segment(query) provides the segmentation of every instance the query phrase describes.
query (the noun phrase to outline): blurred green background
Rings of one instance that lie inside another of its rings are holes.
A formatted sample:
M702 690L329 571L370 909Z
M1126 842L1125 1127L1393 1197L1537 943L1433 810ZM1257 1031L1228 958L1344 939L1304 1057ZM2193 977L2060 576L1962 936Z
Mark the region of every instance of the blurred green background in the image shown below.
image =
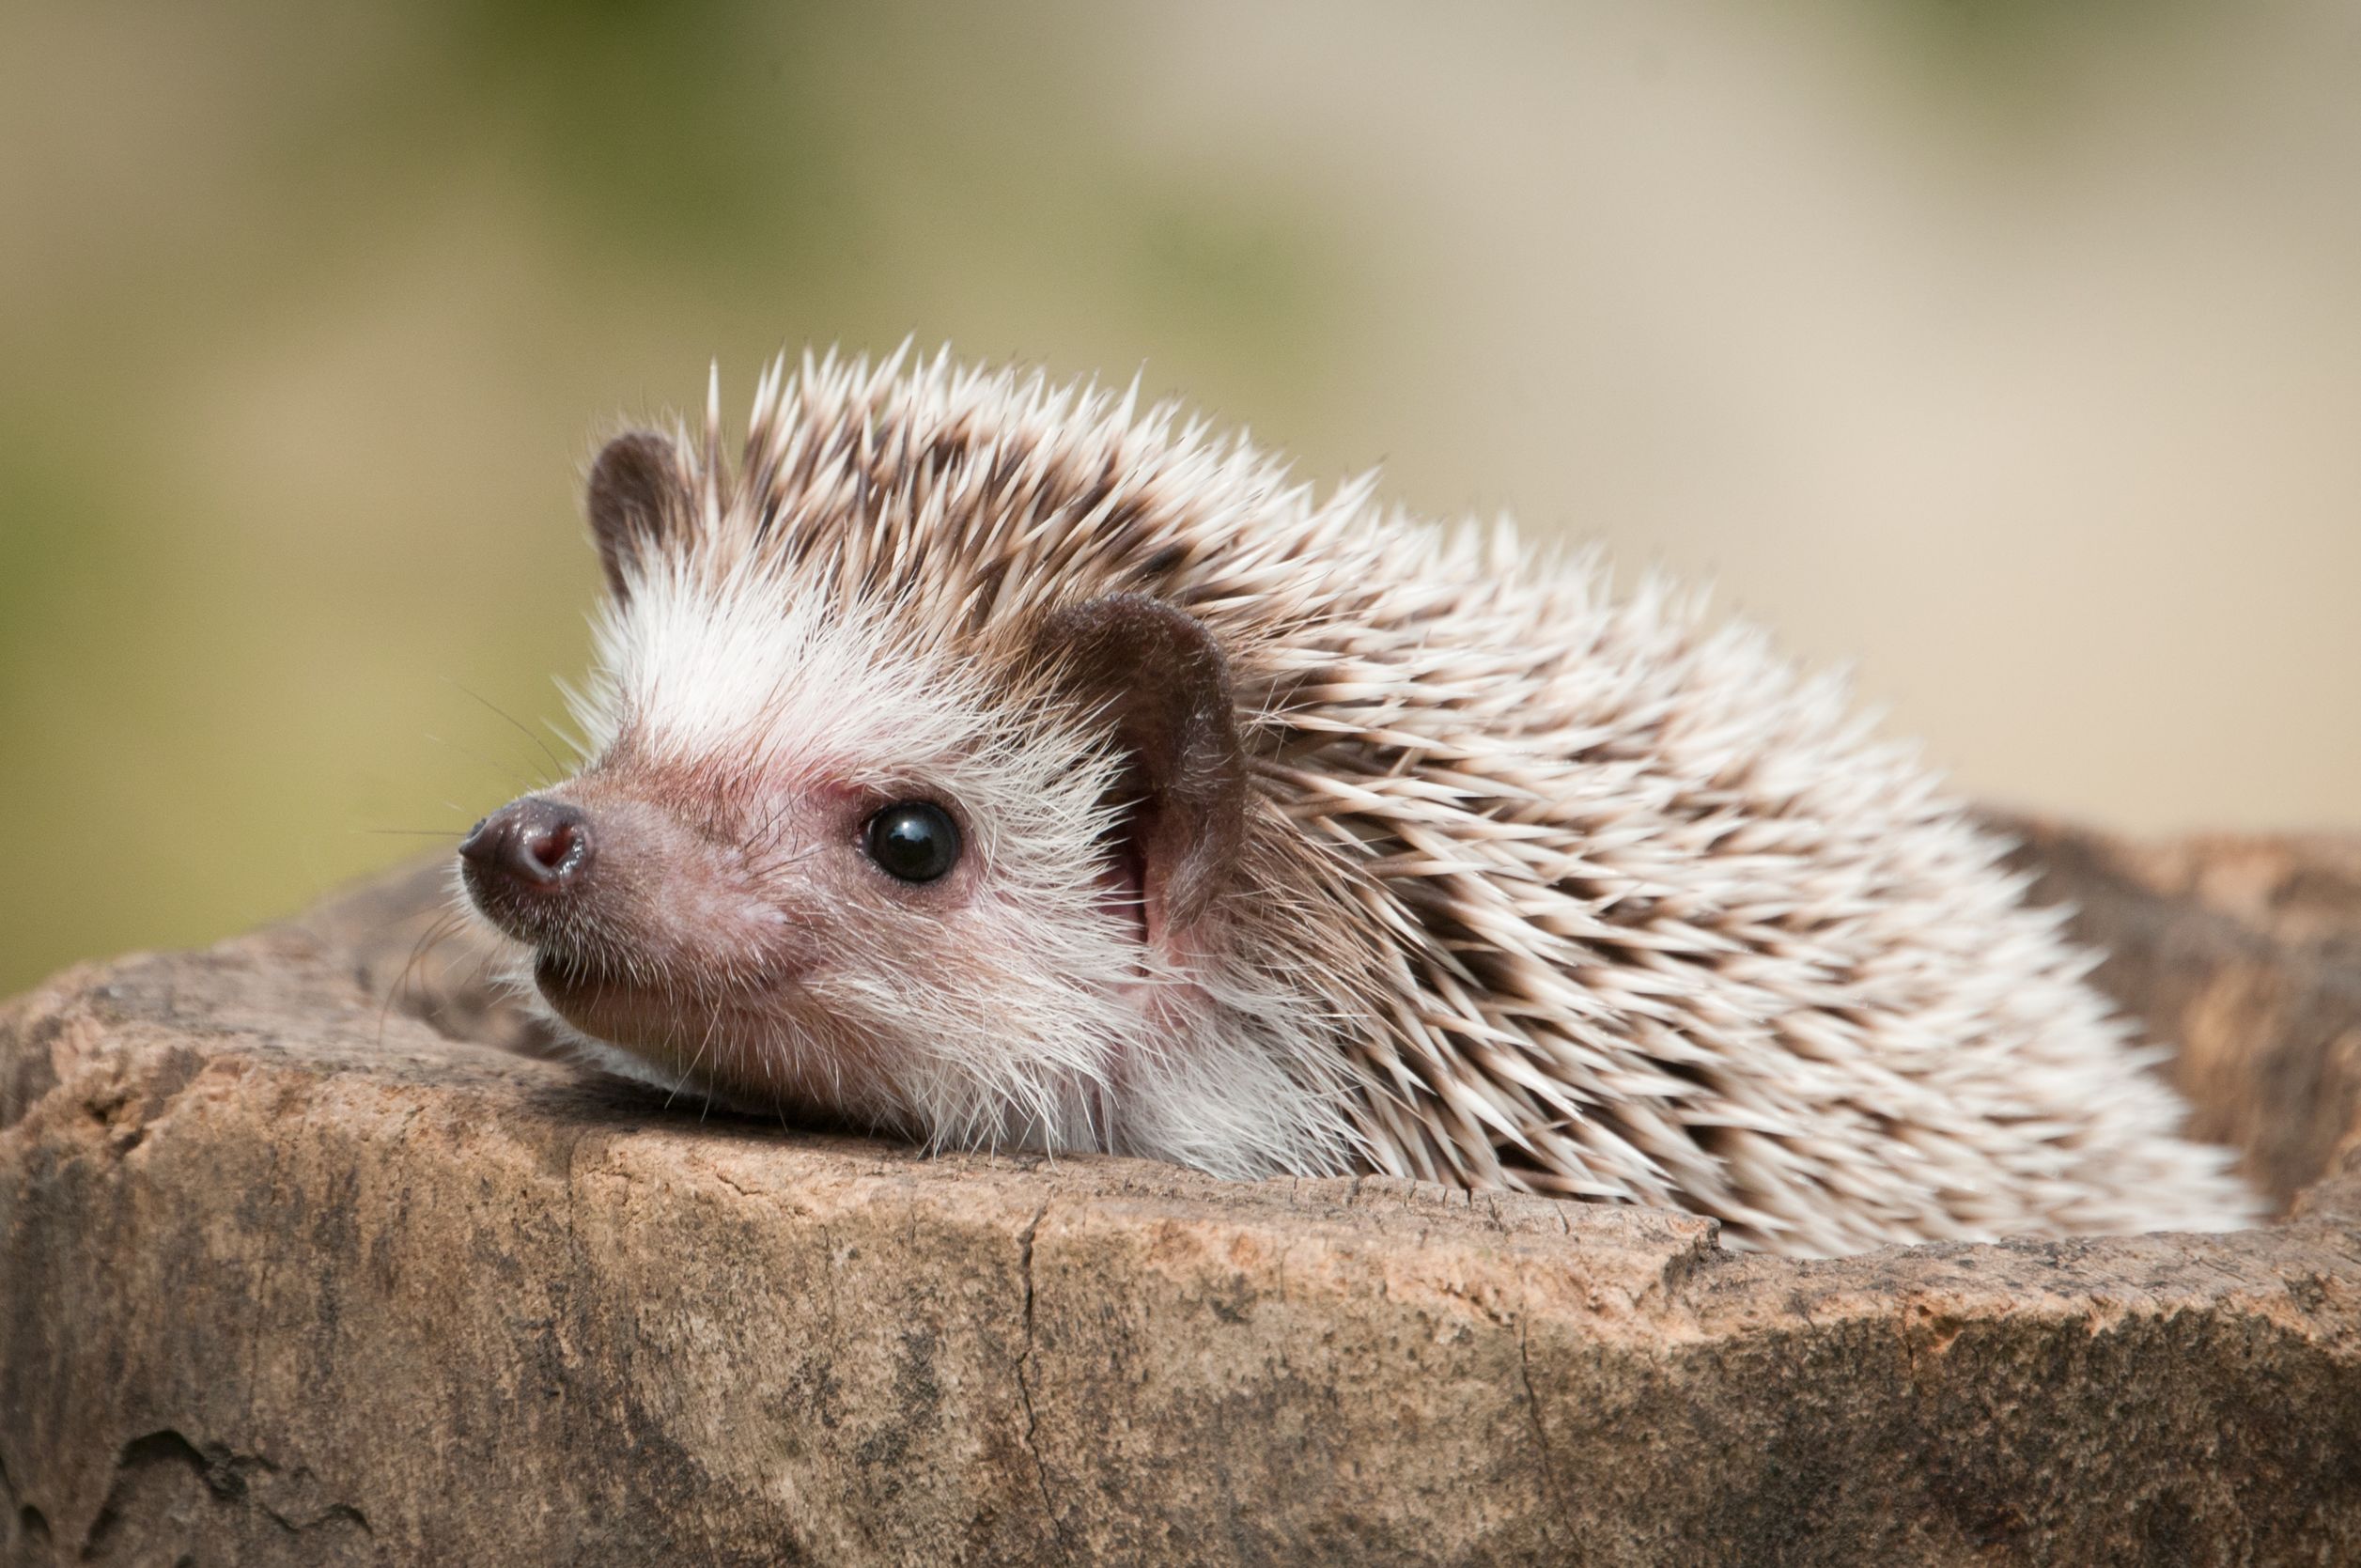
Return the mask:
M560 712L550 677L581 670L596 569L572 511L582 463L617 419L699 400L709 358L740 411L761 362L780 347L939 345L1181 392L1330 479L1383 462L1389 493L1427 513L1495 512L1701 575L1810 660L1853 659L1863 689L1975 793L2131 827L2361 824L2354 675L2361 625L2361 12L2345 4L1948 4L1427 6L124 4L8 5L0 70L0 993L79 955L206 939L290 909L334 882L434 844L531 781L540 753L485 704L534 720Z

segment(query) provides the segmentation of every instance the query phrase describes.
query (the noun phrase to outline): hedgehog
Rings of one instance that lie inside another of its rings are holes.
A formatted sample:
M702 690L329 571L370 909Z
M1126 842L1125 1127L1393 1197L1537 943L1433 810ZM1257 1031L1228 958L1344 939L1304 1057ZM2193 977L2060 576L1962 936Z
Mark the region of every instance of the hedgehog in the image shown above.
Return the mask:
M1378 506L1368 476L1326 494L1178 405L951 359L780 358L760 378L739 455L725 453L715 377L702 431L627 430L597 454L585 505L607 585L592 679L572 697L585 765L478 823L458 850L464 899L514 946L517 988L584 1062L717 1104L869 1129L935 1147L1145 1156L1226 1177L1376 1173L1710 1216L1732 1247L1817 1256L1895 1243L2242 1226L2258 1217L2226 1154L2178 1135L2185 1110L2085 976L2091 966L1932 770L1853 709L1840 675L1810 676L1660 573L1618 590L1599 554L1529 549L1508 524L1434 526Z

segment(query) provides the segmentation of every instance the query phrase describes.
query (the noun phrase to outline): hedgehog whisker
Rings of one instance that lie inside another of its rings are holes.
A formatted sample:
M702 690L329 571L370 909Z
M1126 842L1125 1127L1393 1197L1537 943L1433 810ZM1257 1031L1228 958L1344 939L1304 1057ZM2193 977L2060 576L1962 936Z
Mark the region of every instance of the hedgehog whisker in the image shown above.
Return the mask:
M425 732L423 737L431 742L445 746L458 754L499 775L517 787L520 794L533 794L549 787L552 782L545 779L537 781L480 753L436 734Z
M384 1032L394 1005L407 987L414 971L428 953L464 929L470 918L464 909L455 909L443 914L426 928L412 947L401 970L381 1001L376 1034L376 1045L381 1049L384 1042Z
M540 735L488 698L451 677L444 676L446 683L481 705L505 721L538 747L554 770L561 776L567 771L566 766Z

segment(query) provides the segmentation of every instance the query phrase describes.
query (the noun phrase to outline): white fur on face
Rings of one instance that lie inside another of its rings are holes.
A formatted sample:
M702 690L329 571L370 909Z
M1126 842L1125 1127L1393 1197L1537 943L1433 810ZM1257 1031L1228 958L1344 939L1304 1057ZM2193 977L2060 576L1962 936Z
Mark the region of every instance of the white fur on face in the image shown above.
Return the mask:
M628 603L609 606L598 628L598 674L576 715L596 753L608 751L628 728L632 744L655 760L691 766L724 760L732 769L786 777L831 759L867 758L909 767L973 753L985 737L974 691L893 634L891 617L864 605L827 602L801 593L758 565L743 562L717 572L676 557L665 557L636 575Z
M1334 1047L1313 1037L1303 999L1181 970L1142 948L1132 924L1103 908L1097 850L1122 759L1056 706L1016 705L942 654L897 634L893 614L791 584L761 567L664 559L643 570L598 627L599 670L576 716L597 753L621 756L620 769L713 775L748 797L722 820L766 820L765 797L815 789L939 800L955 812L977 866L967 897L885 916L838 900L821 924L827 957L765 1017L764 1038L715 1042L716 1051L767 1063L776 1081L834 1084L844 1097L826 1109L893 1123L939 1144L1137 1153L1236 1176L1344 1168L1350 1135L1336 1084L1302 1081L1285 1063L1336 1059ZM844 844L761 846L795 878L805 855L851 852ZM849 1079L842 1064L854 1056L885 1060L883 1079Z

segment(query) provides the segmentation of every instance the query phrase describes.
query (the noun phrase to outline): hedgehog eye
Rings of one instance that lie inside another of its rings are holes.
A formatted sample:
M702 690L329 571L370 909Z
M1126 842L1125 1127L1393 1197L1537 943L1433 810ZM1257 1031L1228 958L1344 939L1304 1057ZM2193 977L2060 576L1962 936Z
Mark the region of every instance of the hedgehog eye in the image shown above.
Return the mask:
M962 843L956 824L943 808L927 801L898 801L881 808L867 820L863 836L865 850L875 863L898 879L914 883L933 882L947 874L957 862Z

